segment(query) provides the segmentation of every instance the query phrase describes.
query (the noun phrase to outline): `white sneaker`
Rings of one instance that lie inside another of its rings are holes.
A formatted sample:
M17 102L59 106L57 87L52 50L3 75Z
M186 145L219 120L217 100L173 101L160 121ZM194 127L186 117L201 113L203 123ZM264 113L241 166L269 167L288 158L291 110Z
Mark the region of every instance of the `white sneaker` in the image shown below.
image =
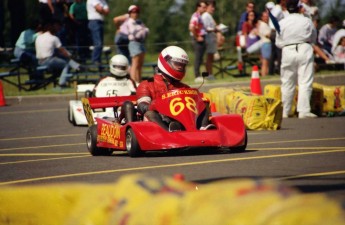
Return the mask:
M282 118L289 118L289 116L287 114L283 114Z
M206 79L209 80L215 80L216 79L214 75L211 74L207 76Z
M299 117L299 119L312 118L317 118L318 116L310 112L306 112L308 113L299 113L298 119Z
M327 59L326 64L335 64L336 62L332 60L328 60Z
M202 83L203 82L203 78L200 76L198 77L196 77L194 81L196 83Z

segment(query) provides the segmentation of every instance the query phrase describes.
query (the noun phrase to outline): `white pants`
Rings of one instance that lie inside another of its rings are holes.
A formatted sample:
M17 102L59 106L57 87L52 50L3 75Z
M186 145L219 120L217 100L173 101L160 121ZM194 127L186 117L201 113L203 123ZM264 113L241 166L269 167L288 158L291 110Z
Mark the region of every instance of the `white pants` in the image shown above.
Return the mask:
M281 80L282 84L281 89L282 94L283 112L286 116L290 113L296 85L296 81L298 84L298 88L297 111L300 113L305 113L310 112L310 100L312 92L312 85L314 77L314 69L313 65L314 61L314 56L313 49L311 45L307 43L303 43L296 45L291 45L287 46L282 49L281 74Z

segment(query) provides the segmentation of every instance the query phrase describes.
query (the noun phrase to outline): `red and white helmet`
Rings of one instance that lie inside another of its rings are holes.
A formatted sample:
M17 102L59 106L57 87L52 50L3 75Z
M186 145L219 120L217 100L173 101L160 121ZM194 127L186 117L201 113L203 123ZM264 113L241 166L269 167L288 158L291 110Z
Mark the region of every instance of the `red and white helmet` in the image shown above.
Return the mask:
M123 55L120 54L113 56L110 60L109 64L110 68L110 72L114 75L116 76L123 77L127 75L128 73L128 63L129 65L128 59Z
M159 56L158 61L158 67L160 71L172 78L176 80L181 80L185 77L186 67L189 61L189 58L187 54L182 48L175 46L169 46L162 50L162 51Z

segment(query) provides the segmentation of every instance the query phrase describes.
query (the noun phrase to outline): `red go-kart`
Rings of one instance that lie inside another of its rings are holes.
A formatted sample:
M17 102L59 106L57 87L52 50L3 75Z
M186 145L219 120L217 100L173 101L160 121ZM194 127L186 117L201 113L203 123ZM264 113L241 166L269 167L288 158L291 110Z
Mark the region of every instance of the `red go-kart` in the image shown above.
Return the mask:
M191 88L187 89L172 90L162 95L151 104L151 110L156 110L161 114L179 122L182 126L181 130L169 132L154 122L146 121L138 114L137 121L125 123L118 120L118 116L115 112L114 118L95 118L96 124L92 115L93 110L110 107L114 107L116 113L116 108L121 106L125 100L129 100L135 103L137 97L133 96L119 97L95 98L86 98L82 99L84 109L89 126L86 137L87 146L89 151L92 155L110 155L115 151L127 151L130 157L134 157L142 155L145 151L166 151L170 150L207 147L214 148L225 148L233 151L240 152L245 151L247 144L247 134L243 120L240 115L234 114L218 115L210 117L210 121L216 128L209 130L199 130L197 124L197 119L201 112L205 109L206 105L201 93L196 89Z

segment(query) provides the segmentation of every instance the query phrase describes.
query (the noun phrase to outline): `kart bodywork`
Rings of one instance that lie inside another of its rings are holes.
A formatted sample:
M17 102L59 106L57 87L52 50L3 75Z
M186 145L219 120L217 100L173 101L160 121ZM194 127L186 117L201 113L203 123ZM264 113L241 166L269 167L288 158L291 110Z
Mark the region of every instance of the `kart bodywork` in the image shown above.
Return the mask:
M201 93L196 89L183 89L173 90L166 93L152 103L149 109L158 111L159 113L177 121L183 126L182 130L169 132L154 122L142 120L139 115L136 122L121 123L114 114L114 118L95 118L97 124L94 122L92 113L94 109L111 107L115 109L123 104L124 101L131 101L135 104L136 96L101 98L82 98L83 105L89 127L86 137L88 149L92 155L110 155L114 151L127 151L131 157L136 157L147 151L156 151L195 148L205 147L218 148L225 148L236 151L245 151L247 143L247 135L244 123L240 115L235 114L219 115L210 117L210 122L215 125L215 128L210 130L199 130L198 125L198 118L206 106Z
M83 107L82 101L81 101L79 96L81 95L86 96L90 93L91 93L94 88L95 84L78 84L76 88L75 96L75 100L71 100L69 101L68 110L68 118L69 122L73 124L75 126L84 126L88 125L87 119L86 119ZM93 113L95 117L100 117L111 116L115 115L112 108L108 108L106 109L96 109Z

